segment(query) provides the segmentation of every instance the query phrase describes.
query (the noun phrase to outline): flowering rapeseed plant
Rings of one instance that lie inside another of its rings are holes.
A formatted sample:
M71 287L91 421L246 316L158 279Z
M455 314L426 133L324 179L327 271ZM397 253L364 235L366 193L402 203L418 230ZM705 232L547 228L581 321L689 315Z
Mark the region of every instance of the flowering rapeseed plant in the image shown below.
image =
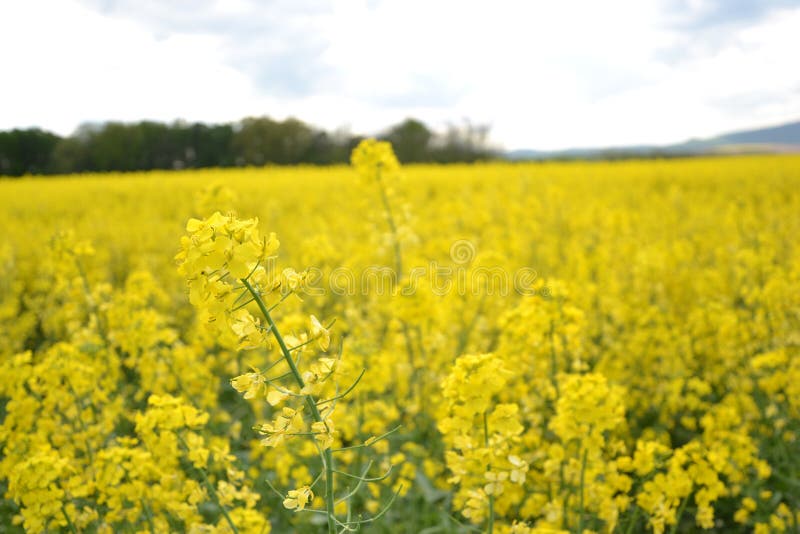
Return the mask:
M353 153L353 167L252 168L0 181L0 530L12 532L312 532L350 528L382 532L454 532L492 529L496 532L795 532L800 521L800 385L800 218L800 157L763 156L651 161L400 166L386 143L368 140ZM194 216L186 233L177 274L171 253L187 217ZM326 466L333 467L333 515L328 513ZM275 333L280 337L303 383L298 383ZM307 272L282 267L307 264Z
M354 529L374 519L337 519L336 504L350 501L356 490L337 498L335 479L337 474L365 483L380 481L387 477L367 478L367 469L359 475L338 471L334 463L334 445L338 434L333 416L337 402L353 391L364 372L340 393L337 370L340 359L316 355L301 369L300 356L314 341L323 353L330 349L331 333L313 314L309 318L310 329L284 338L271 313L289 296L300 292L307 276L288 268L277 274L269 262L280 245L274 233L267 237L260 237L257 219L241 220L233 214L223 215L217 212L205 220L191 219L186 226L188 234L181 241L182 249L176 257L179 272L188 279L191 302L199 309L205 324L221 342L241 350L272 346L271 339L276 341L280 356L263 371L257 369L231 379L231 385L249 399L263 398L273 407L282 406L271 421L256 428L263 437L262 446L277 447L297 437L311 437L320 455L322 470L313 482L288 492L282 503L287 508L301 513L314 496L312 489L318 481L324 485L325 514L329 532ZM247 307L251 302L259 311L262 318L256 318ZM390 504L377 515L383 515Z

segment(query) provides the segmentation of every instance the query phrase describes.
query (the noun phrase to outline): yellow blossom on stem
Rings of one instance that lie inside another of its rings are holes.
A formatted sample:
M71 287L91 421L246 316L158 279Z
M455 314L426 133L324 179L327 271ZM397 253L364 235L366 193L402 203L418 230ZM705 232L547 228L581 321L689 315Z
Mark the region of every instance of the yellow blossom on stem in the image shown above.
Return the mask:
M283 502L283 506L288 509L296 511L302 511L309 502L314 499L314 495L309 486L303 486L293 490L289 490L286 497Z

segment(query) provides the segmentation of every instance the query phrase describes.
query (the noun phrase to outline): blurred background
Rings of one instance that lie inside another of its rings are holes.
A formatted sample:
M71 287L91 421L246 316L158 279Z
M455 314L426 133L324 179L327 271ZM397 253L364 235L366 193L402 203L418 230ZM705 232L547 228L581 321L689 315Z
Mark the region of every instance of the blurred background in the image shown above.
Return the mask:
M471 161L493 159L603 158L686 155L713 152L783 152L800 150L800 69L796 68L800 39L800 0L698 0L514 2L398 1L277 1L33 0L0 3L0 57L4 83L0 85L0 175L263 165L343 163L362 136L390 139L403 163Z

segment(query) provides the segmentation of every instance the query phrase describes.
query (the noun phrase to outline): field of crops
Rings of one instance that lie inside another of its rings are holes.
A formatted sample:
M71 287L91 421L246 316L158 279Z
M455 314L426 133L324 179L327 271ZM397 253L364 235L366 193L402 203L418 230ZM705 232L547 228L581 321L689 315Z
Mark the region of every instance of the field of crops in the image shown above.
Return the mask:
M403 533L494 532L800 532L800 158L794 155L603 163L510 163L399 167L384 144L367 142L354 151L352 167L262 168L0 180L0 532L382 532Z

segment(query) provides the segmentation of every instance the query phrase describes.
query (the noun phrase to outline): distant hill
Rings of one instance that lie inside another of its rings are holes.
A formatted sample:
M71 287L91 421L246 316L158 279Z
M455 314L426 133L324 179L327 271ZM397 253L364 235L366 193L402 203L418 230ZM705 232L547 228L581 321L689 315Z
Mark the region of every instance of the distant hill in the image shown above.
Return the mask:
M800 121L773 127L736 132L720 136L715 139L722 143L733 144L760 144L758 143L789 145L800 145Z
M505 154L508 159L518 160L565 159L608 159L632 157L670 157L709 154L766 153L800 152L800 121L777 126L733 132L706 139L692 139L681 143L669 145L637 145L617 147L577 148L553 151L525 150L510 151Z

